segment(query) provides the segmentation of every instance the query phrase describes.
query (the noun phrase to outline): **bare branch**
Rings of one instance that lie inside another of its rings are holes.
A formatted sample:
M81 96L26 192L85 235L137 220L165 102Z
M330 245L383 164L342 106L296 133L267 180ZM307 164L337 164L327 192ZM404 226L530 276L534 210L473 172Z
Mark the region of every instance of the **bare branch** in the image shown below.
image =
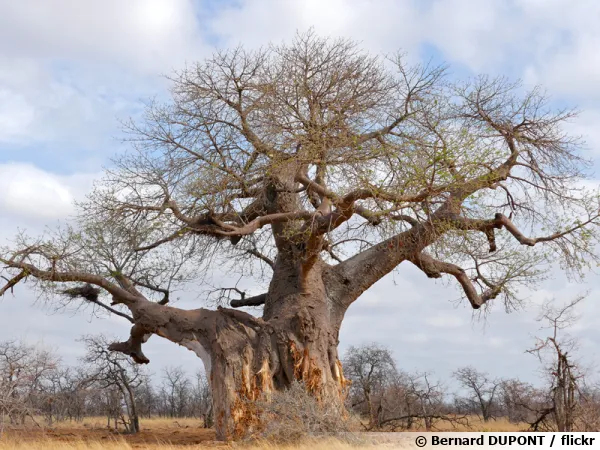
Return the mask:
M444 273L454 276L461 285L473 309L478 309L487 302L497 297L502 291L502 286L495 286L479 294L464 270L460 267L454 264L439 261L424 253L423 252L409 260L424 272L429 278L439 278Z

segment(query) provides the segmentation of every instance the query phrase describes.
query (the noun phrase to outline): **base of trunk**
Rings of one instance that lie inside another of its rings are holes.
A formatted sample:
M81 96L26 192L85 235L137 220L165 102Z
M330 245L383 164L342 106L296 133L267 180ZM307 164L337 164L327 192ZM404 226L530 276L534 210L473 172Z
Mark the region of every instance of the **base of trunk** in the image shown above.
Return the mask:
M269 401L273 392L287 389L293 382L301 382L309 393L319 401L339 406L339 410L343 412L343 406L349 382L344 377L341 363L338 357L336 336L317 326L303 327L300 334L297 327L274 327L278 324L265 323L260 327L252 327L240 326L222 331L212 348L210 373L217 438L223 440L240 437L260 428L260 402ZM315 331L312 339L307 339L307 329ZM287 325L304 322L303 320L286 321Z

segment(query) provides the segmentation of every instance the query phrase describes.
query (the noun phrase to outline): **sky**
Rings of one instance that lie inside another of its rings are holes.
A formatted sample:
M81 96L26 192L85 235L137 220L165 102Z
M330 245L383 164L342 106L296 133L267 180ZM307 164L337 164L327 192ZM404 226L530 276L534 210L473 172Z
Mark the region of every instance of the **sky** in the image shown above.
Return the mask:
M69 218L75 200L82 199L114 155L127 151L127 145L121 142L121 121L141 114L145 100L166 97L169 84L164 76L188 62L200 60L215 50L242 44L250 48L284 40L312 27L321 35L351 37L372 53L405 52L411 62L433 61L447 63L452 77L460 78L483 73L521 79L525 86L543 85L557 106L578 107L582 114L567 127L586 141L583 154L594 161L591 186L600 186L600 54L600 2L593 0L477 0L325 0L127 0L0 0L0 241L5 242L20 229L34 235ZM591 272L582 283L570 282L554 267L547 281L521 294L528 299L525 309L507 314L498 303L483 320L473 315L466 302L457 302L460 295L454 283L435 282L407 263L378 283L350 308L341 331L340 349L371 342L385 343L392 351L400 368L410 371L431 371L444 380L460 366L470 365L499 377L517 377L535 383L540 379L538 360L525 352L539 335L538 308L549 297L565 302L585 290L590 293L579 309L581 319L571 332L580 339L580 359L590 366L598 362L600 276ZM75 363L84 348L77 340L82 334L99 333L127 337L129 324L120 318L92 318L88 311L55 312L51 304L36 301L36 293L21 285L0 300L0 340L18 338L55 348L67 363ZM160 373L165 366L184 365L190 373L202 367L195 354L154 336L145 347L152 373ZM184 296L177 306L191 308L203 306L196 296Z

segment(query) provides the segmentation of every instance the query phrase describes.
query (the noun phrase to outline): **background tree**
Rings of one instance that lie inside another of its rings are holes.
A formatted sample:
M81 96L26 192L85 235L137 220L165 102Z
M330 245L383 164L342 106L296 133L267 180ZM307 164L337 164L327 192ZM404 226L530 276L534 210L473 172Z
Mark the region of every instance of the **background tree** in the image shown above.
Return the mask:
M86 394L85 390L86 376L81 367L66 367L59 364L56 369L48 373L44 391L37 393L38 401L38 409L45 417L46 424L52 426L55 422L59 422L65 420L71 420L82 421L86 411Z
M587 264L596 262L598 199L581 188L587 162L578 154L578 141L564 132L562 125L574 115L570 110L553 110L540 88L525 93L518 84L483 76L459 82L450 81L439 66L407 66L399 55L385 59L367 54L348 39L323 39L310 32L298 35L292 42L249 52L241 48L220 52L173 75L170 102L149 102L144 119L130 124L132 151L120 156L80 209L78 219L69 226L35 239L21 233L13 246L0 251L7 281L0 295L24 281L66 301L83 301L93 308L121 316L132 323L130 339L110 347L147 364L142 345L153 333L194 350L203 360L210 374L218 437L225 438L238 429L248 401L301 380L314 397L341 404L345 382L337 350L340 326L348 308L372 285L405 262L415 265L429 278L449 277L457 282L472 307L478 309L494 299L502 299L507 309L519 305L518 285L530 286L544 276L540 263L560 261L569 274L580 275ZM231 308L181 310L168 304L173 288L216 274L238 272L243 278L237 286L221 285L219 299L229 299ZM261 318L233 308L250 305L263 307ZM248 292L249 285L263 287L263 291Z
M541 392L529 384L513 378L514 379L504 379L500 382L498 398L499 403L502 409L502 414L507 417L510 422L515 423L530 423L535 419L534 415L540 402Z
M410 373L398 372L395 378L388 386L383 397L383 402L381 425L394 431L399 430L409 430L415 427L421 427L428 431L435 430L440 422L453 427L460 425L468 427L468 418L463 414L454 410L447 402L447 391L442 383L434 380L431 373Z
M445 399L445 390L439 382L432 381L430 373L414 374L409 379L410 385L410 394L414 397L415 409L414 417L423 420L426 431L432 431L436 422L440 420L452 421L446 411L444 403ZM459 418L452 418L459 423Z
M159 396L164 406L163 408L169 417L173 418L186 416L190 408L192 392L192 386L190 380L182 367L166 367L163 373Z
M140 418L150 418L154 415L164 416L165 415L160 409L159 397L155 386L152 381L152 377L148 376L143 378L140 384L136 389L136 401L138 414Z
M44 402L48 400L48 389L49 381L53 376L58 368L59 360L53 353L42 347L34 347L18 341L0 342L0 431L4 424L6 417L12 425L24 425L27 417L36 423L34 415L39 412Z
M546 408L542 409L532 426L535 430L548 428L561 432L575 431L576 422L580 417L580 410L583 394L581 389L584 385L584 373L575 359L573 354L577 344L577 340L565 334L564 330L576 323L575 307L586 297L580 296L564 305L558 307L554 305L553 301L549 301L544 304L542 313L538 320L544 323L544 327L550 331L549 336L537 339L536 345L528 351L538 357L540 361L546 363L545 371L550 383Z
M377 344L373 344L356 347L351 346L347 351L344 360L344 366L346 370L346 375L351 382L349 399L352 407L356 409L361 408L369 419L369 428L380 427L381 423L383 408L382 402L387 386L396 374L396 367L390 350Z
M211 389L209 380L208 380L204 371L198 370L195 375L194 383L192 387L192 404L191 406L194 416L202 418L204 428L211 428L214 424Z
M498 392L500 384L500 380L491 379L487 373L481 372L472 367L463 367L454 372L454 376L466 391L468 396L460 399L468 411L480 414L484 422L487 422L494 417L494 411L496 407L496 396Z
M124 427L127 433L136 433L140 431L140 427L135 390L140 386L145 375L141 367L133 362L128 356L107 350L109 345L106 337L102 335L86 336L82 339L86 347L86 354L83 360L88 369L86 382L100 389L105 396L105 402L109 419L114 418L116 430L118 426L118 420Z
M430 373L406 373L397 369L390 350L379 344L375 343L356 347L350 346L344 357L345 373L351 383L347 400L348 407L368 421L364 428L369 430L384 428L394 431L408 429L422 425L427 431L432 431L437 423L443 422L447 425L469 425L464 414L456 414L446 403L447 392L441 382L435 381Z
M600 431L600 387L596 384L585 386L580 389L580 414L579 425L577 429L578 431L591 432L595 432Z

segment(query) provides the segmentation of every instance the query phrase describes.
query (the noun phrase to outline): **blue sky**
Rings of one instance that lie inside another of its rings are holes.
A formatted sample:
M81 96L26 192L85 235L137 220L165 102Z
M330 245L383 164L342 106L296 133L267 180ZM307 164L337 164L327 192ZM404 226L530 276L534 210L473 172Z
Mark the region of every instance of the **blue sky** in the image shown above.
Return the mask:
M568 128L586 139L586 155L595 161L595 170L600 167L600 31L600 3L592 0L567 1L557 0L440 0L436 1L366 0L240 0L233 2L178 0L0 0L0 239L5 240L24 227L34 234L70 216L73 200L81 199L113 155L128 149L122 142L119 121L140 114L145 98L167 96L168 82L160 76L210 54L216 46L226 47L242 43L250 48L285 39L312 26L322 35L353 37L375 54L403 50L412 62L429 60L447 63L454 78L486 73L522 79L525 86L543 85L558 105L578 106L583 113ZM470 308L454 301L460 296L454 284L434 283L414 268L401 266L397 273L381 281L350 310L341 334L341 348L371 341L386 341L405 370L435 370L442 378L461 365L470 364L502 376L518 376L533 381L538 377L535 358L524 354L539 326L534 320L540 303L552 296L565 300L586 289L591 295L582 306L583 318L574 332L582 339L582 350L590 363L596 362L600 332L596 331L600 310L596 303L600 286L598 275L590 274L584 284L571 284L554 268L549 281L525 294L530 298L526 311L506 314L498 304L484 322L472 320ZM101 332L125 336L128 326L117 319L91 319L85 312L48 315L52 308L35 302L35 293L21 287L0 301L0 341L15 336L57 347L69 363L83 350L75 340L82 333ZM192 353L154 337L147 346L153 372L172 364L201 365ZM200 301L190 295L183 295L181 307L197 307ZM589 184L599 186L597 171Z

